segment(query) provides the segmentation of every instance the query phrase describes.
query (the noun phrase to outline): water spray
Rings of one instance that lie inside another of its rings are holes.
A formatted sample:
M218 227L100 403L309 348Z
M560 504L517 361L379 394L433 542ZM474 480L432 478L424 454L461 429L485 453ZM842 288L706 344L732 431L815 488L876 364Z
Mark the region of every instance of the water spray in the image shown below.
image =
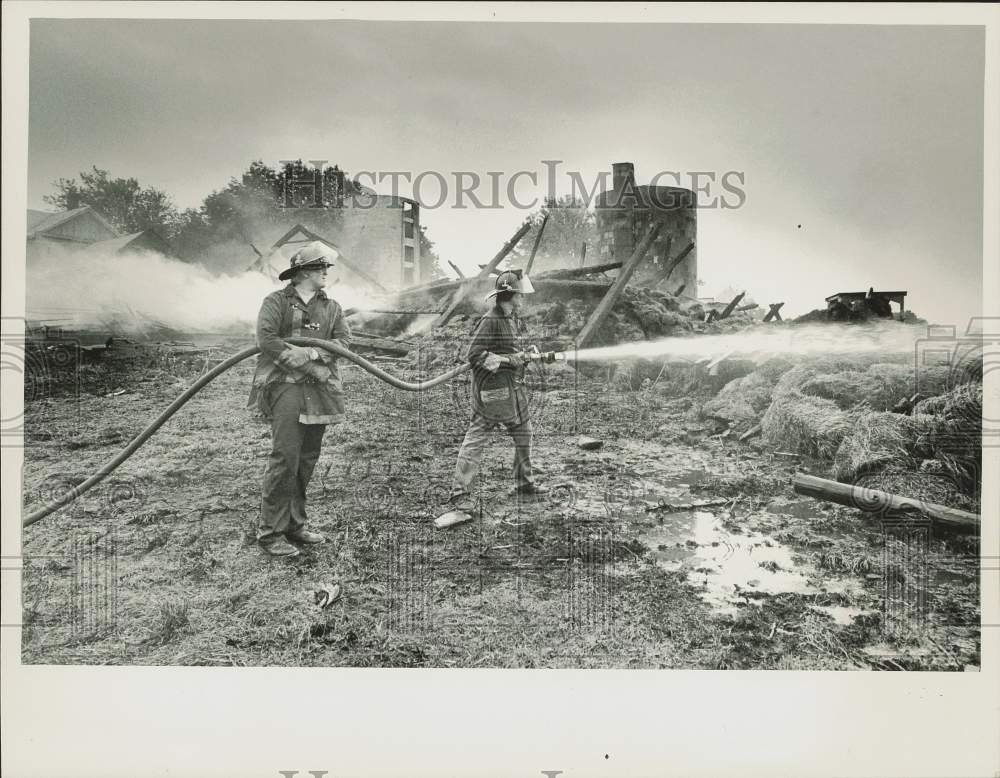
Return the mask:
M654 341L642 341L563 352L568 362L604 362L623 359L663 359L676 358L680 360L718 362L728 358L749 358L759 361L782 355L809 357L855 354L912 354L922 333L920 329L905 324L888 322L862 324L821 324L759 327L727 334L669 337Z
M912 352L919 335L912 328L844 325L815 325L699 337L674 337L658 340L576 350L542 352L535 348L507 356L530 362L549 364L556 362L601 362L631 358L686 358L694 362L714 360L713 364L733 356L763 358L781 354L822 355L870 352L887 354ZM108 476L123 463L195 394L224 372L260 351L259 346L251 346L228 358L203 375L152 422L123 450L88 479L23 519L22 526L29 526L76 499ZM413 383L402 380L339 344L312 338L289 338L286 342L301 346L312 346L351 361L380 380L404 391L422 391L441 384L468 370L470 365L464 364L426 381Z

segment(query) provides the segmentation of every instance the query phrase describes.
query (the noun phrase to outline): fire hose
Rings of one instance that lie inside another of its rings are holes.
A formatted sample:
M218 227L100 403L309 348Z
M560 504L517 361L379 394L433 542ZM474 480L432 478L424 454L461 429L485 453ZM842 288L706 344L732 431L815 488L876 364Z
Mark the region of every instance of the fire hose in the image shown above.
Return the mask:
M86 480L68 490L41 508L31 513L22 520L22 527L26 527L38 521L75 500L102 481L136 452L168 420L197 393L217 377L240 362L261 352L259 346L251 346L226 359L201 376L173 402L120 452ZM287 338L285 342L299 346L311 346L347 359L381 380L398 389L415 392L426 390L444 383L471 368L465 363L435 377L422 382L407 382L389 373L368 360L333 342L312 338ZM551 352L541 353L537 351L516 354L522 359L550 362L564 355Z
M261 352L259 346L251 346L226 359L201 376L175 400L120 452L86 480L70 489L23 519L22 526L27 527L73 501L102 481L136 452L168 420L197 393L217 377L240 362ZM289 338L285 341L293 345L315 347L351 361L374 376L396 388L406 391L421 391L441 384L469 369L469 364L463 364L426 381L413 383L404 381L382 369L368 360L333 342L311 338Z

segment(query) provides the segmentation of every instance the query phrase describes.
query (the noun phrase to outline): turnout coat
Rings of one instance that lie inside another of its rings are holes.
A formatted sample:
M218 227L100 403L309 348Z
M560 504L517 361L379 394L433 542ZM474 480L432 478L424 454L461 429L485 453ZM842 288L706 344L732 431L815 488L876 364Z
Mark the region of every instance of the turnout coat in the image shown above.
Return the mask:
M525 368L523 364L513 365L504 364L492 373L482 365L487 353L507 355L525 350L525 335L523 322L515 315L508 316L499 305L495 305L477 323L466 352L466 358L473 367L473 383L472 402L473 412L493 421L510 426L520 426L528 421L528 400L524 378Z
M248 406L257 408L269 420L272 415L269 388L281 382L302 384L303 398L299 421L305 424L328 424L340 421L344 414L344 396L336 356L318 349L321 360L294 371L279 362L279 355L288 348L283 339L290 337L307 337L333 341L346 348L350 340L350 330L339 304L327 296L323 290L318 290L308 303L304 303L291 283L282 289L269 294L263 302L257 319L256 336L261 352L258 356Z

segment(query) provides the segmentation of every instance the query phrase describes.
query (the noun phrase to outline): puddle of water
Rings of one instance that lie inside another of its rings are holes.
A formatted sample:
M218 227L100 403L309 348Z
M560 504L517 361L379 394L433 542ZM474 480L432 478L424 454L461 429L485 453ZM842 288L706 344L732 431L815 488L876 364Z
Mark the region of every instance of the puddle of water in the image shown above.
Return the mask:
M785 515L803 519L812 519L823 515L821 508L821 504L816 501L811 499L805 500L797 500L781 497L771 500L767 507L769 513L780 515Z
M736 612L736 604L748 600L743 594L764 593L768 594L795 593L809 594L850 590L853 582L826 580L820 588L810 584L805 573L793 562L791 549L768 536L754 532L736 534L726 530L720 518L707 511L695 511L664 514L662 525L638 538L650 548L653 559L664 569L686 571L688 582L697 587L703 599L721 613Z
M861 608L845 606L818 606L814 605L810 607L814 610L823 612L829 614L833 619L836 624L847 626L858 616L872 612Z

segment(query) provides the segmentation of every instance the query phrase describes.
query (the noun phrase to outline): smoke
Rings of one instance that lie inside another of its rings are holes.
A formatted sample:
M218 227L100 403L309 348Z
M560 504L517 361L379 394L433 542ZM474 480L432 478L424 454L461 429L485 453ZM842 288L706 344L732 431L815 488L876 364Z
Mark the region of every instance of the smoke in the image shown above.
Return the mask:
M100 328L112 319L126 329L140 318L184 332L229 332L252 333L263 297L285 285L256 271L217 275L198 264L191 264L150 252L106 254L90 250L70 250L48 245L44 250L32 254L27 261L26 302L27 318L74 329ZM330 284L325 292L345 308L373 306L374 302L361 292L343 284Z
M789 326L761 326L727 334L701 336L671 337L655 341L627 343L611 346L584 349L567 355L573 360L589 362L633 358L690 360L717 359L729 356L762 360L775 356L790 355L801 357L858 354L890 354L913 353L916 342L926 331L890 320L863 324L812 324Z

